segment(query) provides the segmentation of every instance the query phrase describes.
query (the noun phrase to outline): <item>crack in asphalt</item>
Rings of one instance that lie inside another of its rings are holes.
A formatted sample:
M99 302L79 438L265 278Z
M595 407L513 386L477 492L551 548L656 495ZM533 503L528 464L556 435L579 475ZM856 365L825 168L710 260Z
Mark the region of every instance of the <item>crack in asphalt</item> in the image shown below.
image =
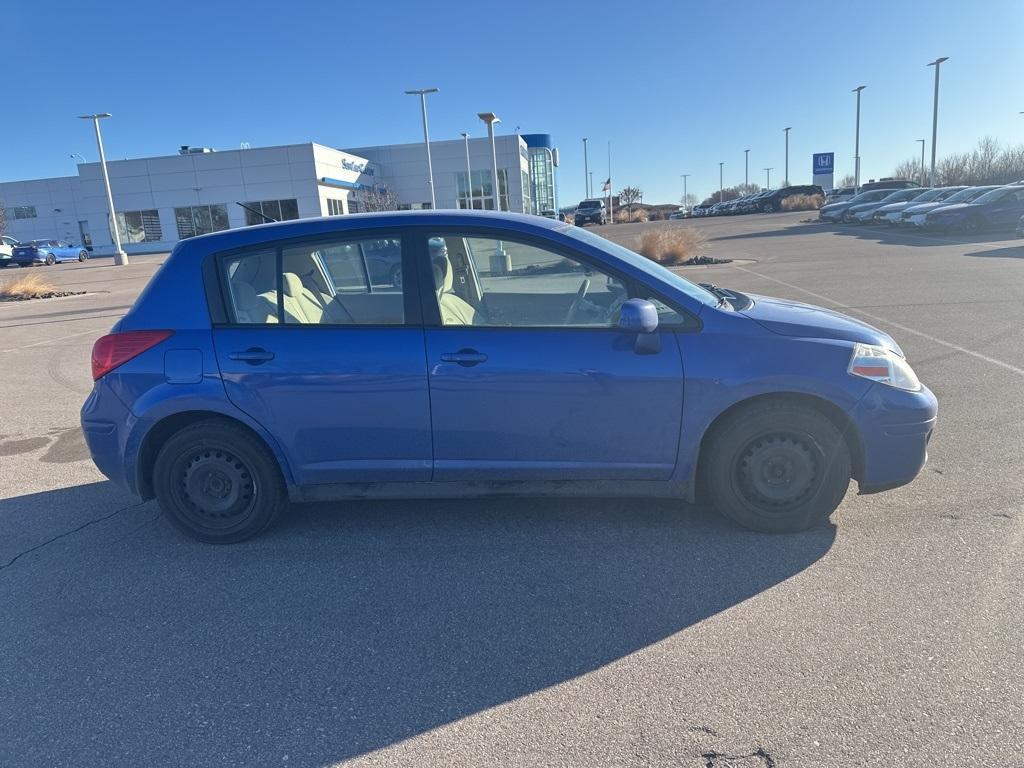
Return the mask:
M0 566L0 571L4 570L10 567L17 561L24 556L41 549L56 541L60 540L96 524L112 518L121 513L131 509L139 507L147 502L138 502L138 503L127 505L101 517L90 520L72 529L59 534L48 539L17 554L6 563Z
M776 763L773 757L761 747L751 753L739 755L723 753L712 751L702 753L705 768L726 768L732 765L740 765L753 767L755 765L763 766L763 768L776 768ZM757 764L746 761L756 760Z

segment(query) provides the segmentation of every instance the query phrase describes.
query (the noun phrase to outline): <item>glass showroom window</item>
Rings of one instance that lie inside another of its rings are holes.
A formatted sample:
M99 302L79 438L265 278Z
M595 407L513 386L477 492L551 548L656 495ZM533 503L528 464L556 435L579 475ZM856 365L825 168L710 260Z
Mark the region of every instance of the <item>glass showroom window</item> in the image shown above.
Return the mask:
M265 223L270 219L276 221L293 220L299 218L296 199L285 199L281 200L255 201L245 202L246 226ZM257 211L261 212L263 216L257 215Z
M37 218L37 214L35 206L17 206L13 208L14 218L17 219Z
M475 209L494 210L493 196L492 171L488 170L473 170L472 175L472 207L467 192L467 172L456 172L457 202L457 207L461 209L467 209L471 207ZM499 169L500 198L502 210L509 210L507 175L506 169Z
M175 208L175 216L179 239L184 239L195 236L229 229L228 217L226 204L205 205L179 208Z
M117 217L121 240L126 243L156 242L162 240L162 231L157 209L140 211L118 212Z

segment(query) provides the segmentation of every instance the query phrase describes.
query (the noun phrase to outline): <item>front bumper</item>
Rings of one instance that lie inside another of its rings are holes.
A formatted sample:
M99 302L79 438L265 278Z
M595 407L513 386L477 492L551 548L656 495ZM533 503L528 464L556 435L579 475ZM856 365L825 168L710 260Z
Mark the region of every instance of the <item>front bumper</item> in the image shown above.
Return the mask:
M860 433L863 450L863 464L859 481L860 492L864 494L882 491L909 483L919 474L927 459L927 446L937 420L937 400L932 392L925 387L917 392L909 392L876 383L859 402L852 415Z

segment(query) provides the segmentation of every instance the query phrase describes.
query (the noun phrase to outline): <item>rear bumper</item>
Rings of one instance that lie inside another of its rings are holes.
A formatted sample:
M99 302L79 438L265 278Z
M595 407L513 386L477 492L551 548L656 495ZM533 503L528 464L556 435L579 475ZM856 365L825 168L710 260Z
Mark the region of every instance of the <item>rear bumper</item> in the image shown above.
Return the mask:
M105 381L99 380L80 411L81 424L86 443L94 463L101 473L116 484L138 496L134 473L127 465L125 446L136 419L132 413L114 393Z
M925 387L918 392L908 392L875 383L856 407L853 417L859 428L863 446L863 464L859 485L861 494L874 493L903 485L912 481L920 472L927 460L927 446L937 421L937 400L932 392Z

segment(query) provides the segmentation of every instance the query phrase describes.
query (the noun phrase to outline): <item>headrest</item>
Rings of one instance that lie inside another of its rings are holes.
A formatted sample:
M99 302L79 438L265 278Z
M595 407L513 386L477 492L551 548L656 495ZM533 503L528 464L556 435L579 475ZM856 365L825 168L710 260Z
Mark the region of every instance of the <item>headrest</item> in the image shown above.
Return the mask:
M454 281L453 267L446 253L442 253L433 254L432 259L435 286L439 292L452 292Z
M283 279L284 291L287 296L294 297L302 296L304 290L304 286L300 278L294 273L283 273Z

